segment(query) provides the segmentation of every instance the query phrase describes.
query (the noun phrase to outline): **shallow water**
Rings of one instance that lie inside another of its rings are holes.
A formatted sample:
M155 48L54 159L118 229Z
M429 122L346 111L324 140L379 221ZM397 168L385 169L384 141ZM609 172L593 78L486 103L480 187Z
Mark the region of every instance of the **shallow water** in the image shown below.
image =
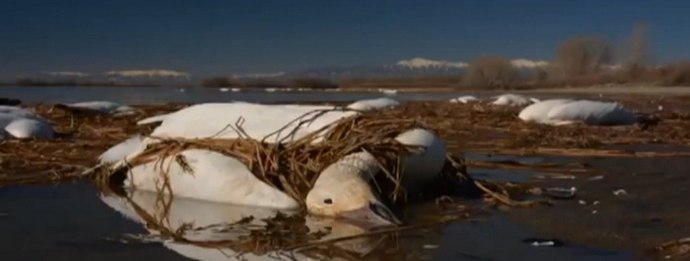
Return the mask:
M18 99L30 103L42 102L49 103L63 103L85 101L104 100L130 104L152 104L174 102L194 103L203 102L225 102L232 101L265 102L343 102L382 97L389 97L401 101L424 101L447 100L464 95L474 95L481 98L487 98L503 92L487 91L433 92L400 92L391 96L378 92L363 92L315 91L266 92L261 90L236 92L221 92L217 89L197 87L188 88L150 87L33 87L0 86L0 97ZM535 94L531 96L540 98L553 97L562 97L561 94Z
M75 183L56 186L27 186L0 188L0 240L0 255L5 260L72 260L76 259L97 260L149 259L162 260L185 260L189 257L196 258L226 258L215 249L201 249L197 247L156 242L145 243L127 236L131 234L144 235L149 234L132 216L116 197L105 201L91 184ZM394 241L379 245L379 249L364 249L369 259L385 259L390 251L401 252L412 260L627 260L631 258L631 253L612 251L567 244L561 247L535 247L522 241L526 238L542 236L499 215L489 215L487 220L475 222L458 221L424 233L402 234ZM171 222L195 220L199 225L216 220L226 220L244 210L230 211L219 204L196 201L175 200L175 205L171 209ZM375 246L370 241L356 243L355 246ZM145 195L136 197L146 202ZM338 227L337 223L328 225L332 227ZM332 229L345 232L352 230Z
M176 88L152 87L0 87L0 97L19 99L25 102L45 102L49 103L86 101L95 100L105 100L130 104L145 104L173 102L195 103L200 102L227 102L235 100L253 102L292 102L296 101L307 102L341 102L372 98L389 97L384 94L376 92L312 92L308 91L302 92L274 92L254 91L232 92L222 92L212 88L185 88L183 92ZM451 93L400 93L392 97L399 100L447 100L458 95Z

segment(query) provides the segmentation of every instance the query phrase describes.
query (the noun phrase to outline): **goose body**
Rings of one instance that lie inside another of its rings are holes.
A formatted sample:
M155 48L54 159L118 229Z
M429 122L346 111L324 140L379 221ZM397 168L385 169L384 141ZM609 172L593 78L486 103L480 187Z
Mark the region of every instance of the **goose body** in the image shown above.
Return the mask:
M495 100L491 103L492 105L505 106L524 106L528 105L534 101L529 98L526 97L521 95L511 94L502 94L504 95L494 96Z
M548 117L548 113L554 108L574 101L570 99L552 99L550 100L546 100L532 104L528 106L521 111L518 116L522 120L528 122L533 122L543 124L552 124L554 123L552 119Z
M375 98L377 99L372 99L360 100L352 103L347 106L347 108L359 111L364 111L377 110L386 108L390 108L399 106L399 102L393 99L387 98Z
M0 128L1 132L15 138L25 139L27 138L50 139L54 137L54 132L51 125L40 117L32 112L28 110L20 108L8 106L0 106Z
M396 95L398 91L395 89L379 89L379 91L386 95Z
M638 120L636 115L631 111L627 109L619 103L611 102L605 102L585 100L580 100L557 106L551 109L547 115L550 121L557 122L557 124L566 124L576 122L582 122L589 125L621 125L634 124Z
M134 188L155 191L160 187L160 171L165 168L169 175L169 180L173 195L197 199L235 204L287 209L300 207L298 202L281 191L266 184L254 176L242 162L232 157L211 151L198 149L189 149L181 153L194 174L188 173L172 157L133 167L129 170L124 184ZM330 111L309 124L304 124L293 133L292 129L298 125L296 118L316 110L333 109L331 106L269 105L244 103L213 103L192 106L168 115L150 135L155 137L196 138L212 137L221 138L238 138L238 133L231 126L243 119L241 126L245 134L254 139L263 139L267 142L285 142L297 139L322 128L335 121L356 114L352 111ZM413 184L432 179L441 169L445 160L445 145L431 132L421 129L414 129L401 134L396 139L404 144L422 146L426 148L403 158L404 174ZM356 152L334 163L323 171L313 188L324 191L337 192L334 188L340 181L349 179L358 184L361 191L371 190L367 180L378 172L378 165L367 152ZM122 165L142 152L148 144L155 143L155 139L150 138L139 140L133 138L112 148L101 156L101 160L111 162L116 161L115 166ZM365 199L378 204L375 194L364 195ZM323 175L332 172L328 169L348 169L333 175ZM361 163L358 168L348 168L352 161ZM332 181L322 181L323 176L333 176ZM287 124L292 124L283 131L275 132ZM332 196L344 198L346 193ZM369 206L369 202L361 201L361 205ZM357 189L357 187L349 187L345 189Z
M631 111L627 109L618 103L586 100L556 99L552 99L539 102L531 105L522 110L519 115L519 118L524 121L553 125L563 125L581 122L590 125L621 125L632 124L638 121L638 117Z
M459 103L466 104L470 102L478 101L478 100L475 96L469 95L464 95L466 96L462 96L455 98L452 99L448 102L453 103Z
M95 112L104 114L125 115L130 115L136 113L135 109L129 106L113 102L107 101L90 101L88 102L82 102L67 104L63 104L63 106L73 109L78 109L87 110Z
M180 153L191 167L193 174L187 171L171 157L164 158L161 162L150 162L130 169L127 180L123 183L127 187L151 191L156 191L162 187L161 175L157 174L162 170L166 170L170 184L170 188L175 196L218 202L243 205L284 209L292 209L300 207L297 201L281 191L272 187L258 179L241 161L214 151L194 149L190 149Z
M31 138L46 139L51 139L55 136L52 127L47 122L36 119L28 118L19 118L12 121L5 126L4 130L10 135L16 138L23 139Z
M136 135L110 148L99 156L98 161L106 163L115 163L123 159L128 155L139 149L142 145L144 137L140 135Z

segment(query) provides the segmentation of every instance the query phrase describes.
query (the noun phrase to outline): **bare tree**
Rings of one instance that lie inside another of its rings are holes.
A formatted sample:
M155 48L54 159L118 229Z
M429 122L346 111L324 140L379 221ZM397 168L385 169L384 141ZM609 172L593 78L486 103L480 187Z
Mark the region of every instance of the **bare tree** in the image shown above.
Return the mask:
M559 45L556 55L559 66L565 76L570 77L591 73L598 71L602 65L606 64L611 62L612 56L611 46L607 41L593 37L580 37L576 38L570 39Z
M627 47L628 51L624 63L626 70L633 72L638 71L646 67L649 62L648 37L648 27L646 23L642 22L637 22L633 28L633 31Z
M519 76L509 60L505 58L496 56L485 56L473 60L469 65L465 81L468 85L479 87L501 87L501 88L510 86Z

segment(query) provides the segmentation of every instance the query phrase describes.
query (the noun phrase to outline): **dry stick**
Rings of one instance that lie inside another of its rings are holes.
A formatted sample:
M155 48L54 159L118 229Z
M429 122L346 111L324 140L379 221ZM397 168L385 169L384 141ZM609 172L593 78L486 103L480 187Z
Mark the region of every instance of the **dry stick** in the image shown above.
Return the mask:
M474 183L477 187L493 198L506 205L510 206L514 206L525 207L533 206L538 203L534 201L518 201L510 199L510 197L505 195L501 195L493 191L485 186L479 181L474 180ZM504 190L503 188L504 193L508 193Z
M677 246L686 244L690 244L690 237L685 237L687 238L683 238L676 240L669 241L662 244L657 247L655 248L660 251L665 249L669 247Z

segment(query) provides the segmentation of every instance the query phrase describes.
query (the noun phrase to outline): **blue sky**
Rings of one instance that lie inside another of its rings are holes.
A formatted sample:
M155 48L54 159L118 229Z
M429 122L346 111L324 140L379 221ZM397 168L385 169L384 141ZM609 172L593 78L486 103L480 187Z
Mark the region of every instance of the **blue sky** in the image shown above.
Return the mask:
M557 43L569 37L580 35L599 35L617 44L626 39L636 21L646 21L650 28L650 41L655 60L663 62L690 58L690 1L549 1L545 0L517 1L480 0L474 1L411 1L407 0L317 1L254 0L250 1L213 0L162 1L98 0L3 0L0 10L0 78L14 77L20 74L47 71L81 71L94 73L111 70L160 68L187 71L197 76L284 71L322 66L383 64L414 57L460 61L466 61L481 55L496 54L514 58L551 59Z

